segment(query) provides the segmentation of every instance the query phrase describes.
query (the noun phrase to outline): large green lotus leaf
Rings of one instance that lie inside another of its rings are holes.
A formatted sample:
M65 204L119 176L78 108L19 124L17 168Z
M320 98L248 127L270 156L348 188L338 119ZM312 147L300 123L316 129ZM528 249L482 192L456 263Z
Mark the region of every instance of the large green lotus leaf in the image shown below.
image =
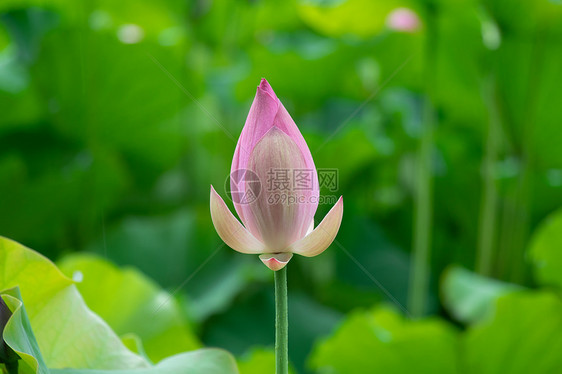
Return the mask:
M271 279L271 271L262 265L256 256L240 256L226 248L219 249L216 233L212 227L207 204L195 210L181 210L167 215L153 216L140 216L128 217L118 225L107 230L106 238L101 238L87 249L107 258L113 263L132 265L150 278L155 279L166 289L175 289L189 277L190 279L177 295L182 295L189 291L189 297L185 303L189 320L199 324L214 314L224 312L239 294L246 289L249 284ZM205 261L209 261L202 269L196 270ZM218 182L219 186L225 183L224 176ZM162 248L166 248L166 256L162 256ZM194 272L198 272L196 277L190 277ZM226 269L224 263L229 263Z
M50 374L184 374L239 374L234 357L224 350L213 348L207 348L185 353L179 354L163 360L155 366L149 368L145 368L124 370L86 370L64 369L50 370Z
M7 11L15 9L20 9L26 7L42 7L52 9L56 9L60 11L64 9L71 9L67 1L63 0L8 0L4 0L0 5L0 11Z
M82 280L77 285L88 306L108 323L117 334L122 335L133 333L141 339L145 352L151 360L157 361L174 354L199 348L200 344L183 317L180 307L177 301L152 281L134 268L126 268L120 269L107 261L94 255L86 254L75 254L65 258L58 263L60 269L69 277L78 277Z
M17 356L12 358L17 361L18 369L20 373L29 373L48 374L48 370L42 357L37 342L35 338L24 306L21 300L21 296L18 287L4 291L0 296L5 304L12 313L4 328L2 336L5 342L10 348Z
M445 272L441 285L441 292L444 304L448 311L458 320L467 323L473 323L489 316L493 311L496 300L501 296L522 289L522 288L516 285L499 281L476 274L460 267L452 267Z
M208 9L202 12L195 4L191 5L192 15L197 18L197 26L198 40L205 40L208 46L223 43L234 44L243 48L256 43L256 36L259 40L263 35L274 30L285 30L298 28L301 24L293 1L280 2L262 1L253 3L247 2L215 1L207 4ZM220 73L212 76L213 82L225 78L229 80L238 74L231 70L229 74ZM227 36L236 27L236 38ZM219 56L220 60L224 60L224 56ZM231 16L236 13L236 17ZM229 69L233 69L232 65Z
M140 355L145 358L149 359L146 353L141 340L136 334L132 333L127 333L129 334L122 335L120 338L124 345L129 349L135 353Z
M407 320L388 307L380 307L372 311L352 314L336 332L333 336L318 345L310 361L312 367L323 373L361 374L368 373L455 373L458 364L457 355L458 344L456 331L445 322L434 319L411 321Z
M532 292L528 291L503 296L498 300L493 318L476 325L465 334L464 341L464 359L463 366L468 374L504 373L502 374L528 373L541 374L562 372L562 313L562 302L558 296L547 292Z
M96 8L90 16L90 23L91 27L112 32L115 32L124 25L136 25L141 27L144 35L148 38L153 38L159 41L161 45L166 46L172 45L184 38L184 31L180 23L181 19L177 14L185 11L185 3L174 1L156 2L152 0L126 0L117 2L109 0L101 0L96 2Z
M371 93L364 88L354 63L349 63L365 56L365 49L357 48L334 39L323 37L308 31L276 32L271 42L266 45L254 44L248 50L249 57L252 61L251 70L245 79L240 81L236 87L237 95L247 100L252 96L247 94L255 92L255 87L260 78L265 76L297 122L301 129L306 131L308 120L303 121L299 120L300 113L304 113L311 109L318 109L318 105L328 98L345 96L364 100ZM291 76L300 83L296 86L285 78ZM334 77L330 80L322 79L326 76ZM317 123L324 128L327 123ZM345 115L349 115L360 103ZM319 102L318 98L325 98Z
M530 43L528 34L520 35L513 35L508 33L504 38L500 47L496 52L495 56L497 67L497 75L498 95L501 105L502 113L505 117L506 135L511 137L518 146L525 146L529 151L532 158L533 168L538 169L562 168L562 154L559 150L559 140L562 135L562 128L560 124L560 118L562 114L562 106L558 105L562 99L562 95L557 84L562 78L562 72L557 62L562 59L562 47L559 36L548 38L536 38L536 42ZM522 2L519 4L530 4L536 2ZM562 18L556 24L562 25ZM559 11L562 11L562 6L558 6Z
M434 27L439 36L435 42L435 51L434 64L431 71L422 72L425 76L434 74L434 86L430 93L436 107L448 114L442 121L446 123L446 127L453 127L453 133L449 137L454 136L459 131L458 127L474 131L478 129L481 122L487 120L482 98L481 77L481 61L484 51L484 46L482 42L481 23L477 16L478 4L458 6L458 4L449 3L440 10L434 21ZM466 144L466 133L463 132L464 138Z
M115 32L120 26L134 24L142 27L143 35L147 37L161 37L162 44L166 45L165 40L166 33L161 31L177 25L177 14L184 10L184 3L167 1L166 6L162 6L160 2L156 2L149 0L126 0L117 2L109 0L101 0L94 3L76 3L65 0L4 0L0 5L0 11L18 10L24 8L54 10L60 15L64 23L80 25L87 25L96 30L109 30Z
M204 251L197 251L193 244L195 214L192 210L182 210L165 215L151 216L129 216L107 229L107 234L88 245L87 250L107 258L114 263L132 265L151 279L155 279L166 288L175 288L206 258L190 257L199 255L204 256ZM162 256L162 248L165 248L166 255Z
M3 196L2 209L10 214L0 215L0 226L4 235L13 237L22 238L38 247L42 247L42 252L51 256L58 245L53 245L53 241L64 236L63 232L73 232L82 239L98 235L102 229L102 212L107 212L119 202L127 186L128 176L116 152L102 150L92 153L86 150L80 151L72 156L67 143L57 141L46 132L40 131L36 133L19 134L6 139L2 148L4 158L0 156L0 196Z
M326 2L314 1L301 1L298 6L299 14L304 22L309 26L319 32L329 36L355 35L363 37L370 37L376 35L384 29L387 15L394 9L409 3L408 2L396 0L389 1L377 0L348 0L346 1L330 1Z
M375 161L380 159L384 151L382 141L377 144L373 139L379 139L383 137L372 137L363 129L358 127L356 123L342 128L333 138L326 142L325 137L317 136L309 136L309 140L310 148L316 151L315 163L319 169L326 169L337 170L337 186L344 186L352 184L356 182L355 176ZM323 195L337 195L337 191L334 191L335 186L327 184L320 187L332 187L323 189ZM345 153L350 156L345 158L337 156ZM348 152L349 149L353 149L353 152Z
M21 359L18 363L20 374L102 374L174 374L186 372L192 374L238 374L235 359L228 352L218 349L203 349L176 355L163 360L155 366L147 367L115 370L81 369L48 369L41 354L18 289L14 288L3 292L1 296L13 313L6 324L3 335L6 342L18 355ZM55 340L54 342L63 345L63 341Z
M171 78L166 73L179 77L178 66L174 48L163 48L149 39L130 44L122 43L114 33L92 31L89 35L99 48L81 49L80 29L69 27L61 27L45 36L36 62L30 74L40 87L43 94L52 96L58 106L58 115L51 117L53 128L58 136L83 144L97 144L106 148L121 150L132 168L146 168L143 174L158 173L161 168L171 167L180 155L182 142L181 129L176 120L183 97ZM87 61L88 74L75 62L81 59ZM76 90L86 90L88 95L76 95ZM138 36L143 32L138 30L130 33ZM78 122L84 126L75 126ZM140 174L139 169L133 169Z
M127 349L108 325L88 308L73 282L62 274L53 263L39 254L11 240L0 237L0 290L19 287L29 318L30 325L33 330L46 365L51 368L72 367L76 368L117 369L148 367L146 360Z
M536 278L540 283L548 285L555 285L562 287L562 260L562 209L559 209L544 220L533 235L529 250L529 256L533 265Z

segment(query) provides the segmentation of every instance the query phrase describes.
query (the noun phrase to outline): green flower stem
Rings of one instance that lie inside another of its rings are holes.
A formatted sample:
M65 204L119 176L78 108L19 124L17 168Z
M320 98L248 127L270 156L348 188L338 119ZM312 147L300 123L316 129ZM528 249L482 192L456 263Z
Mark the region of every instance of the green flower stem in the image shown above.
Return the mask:
M483 167L483 188L480 212L477 260L476 268L479 273L486 276L492 276L494 256L494 245L496 225L497 225L498 195L497 184L495 180L495 166L498 160L498 156L500 145L500 136L501 127L499 109L496 96L496 87L495 76L490 75L484 88L485 98L489 112L488 130L485 149L485 153L482 165Z
M422 114L422 133L419 145L417 157L416 190L414 198L414 214L413 247L408 304L410 313L414 317L421 317L426 309L426 301L429 284L432 219L433 187L431 164L431 158L434 147L433 133L436 120L431 99L435 84L434 78L435 68L437 37L434 25L436 20L436 8L432 5L428 5L427 18L428 16L425 46L424 76L425 82L425 95Z
M276 331L275 342L276 370L276 374L288 374L288 310L287 287L287 267L285 267L280 270L274 272L275 290L275 300L276 312L275 329Z

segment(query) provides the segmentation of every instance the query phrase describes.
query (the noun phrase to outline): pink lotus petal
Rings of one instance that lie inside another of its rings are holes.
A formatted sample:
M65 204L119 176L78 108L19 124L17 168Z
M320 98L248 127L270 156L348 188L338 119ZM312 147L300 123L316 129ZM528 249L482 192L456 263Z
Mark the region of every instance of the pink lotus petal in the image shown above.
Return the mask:
M309 170L311 174L310 188L300 193L304 203L295 208L299 213L292 218L298 219L291 227L304 221L311 222L317 209L319 193L318 177L310 151L302 135L294 122L275 94L268 82L262 78L237 145L233 159L231 173L243 169L252 169L249 165L258 144L272 128L276 128L288 137L297 148L291 146L291 153L301 156L296 164L284 163L282 167L293 169L300 169ZM275 222L263 221L268 219L267 214L263 214L251 204L242 204L235 201L235 208L243 223L256 238L267 241L262 235L266 232L272 232L267 227L276 226ZM300 230L289 229L285 236L290 240L298 240L306 234L306 230ZM236 186L231 179L231 190L246 191L246 185L244 181L237 181ZM277 145L271 143L271 149L262 154L280 152ZM267 177L263 172L260 178L263 190L267 181ZM268 245L274 245L279 251L280 241L272 241L270 236ZM261 163L262 169L270 169L276 166ZM257 221L261 222L261 230L258 226Z
M211 187L210 201L211 217L214 225L217 232L223 241L231 248L241 253L254 254L264 253L265 249L264 244L254 237L234 216L230 211L221 197L216 192L212 185Z
M307 211L306 215L312 220L317 209L320 189L319 190L318 176L312 156L307 144L301 133L289 114L280 102L280 107L274 122L274 126L276 126L286 133L297 145L304 158L305 164L305 169L311 171L312 181L311 189L307 191Z
M312 220L307 230L306 235L308 235L310 233L314 230L314 220Z
M341 196L337 203L335 204L322 221L312 232L302 239L294 243L290 246L289 251L303 256L310 257L318 255L328 248L335 238L339 229L343 215L343 199Z
M263 254L259 256L262 262L269 268L274 271L277 271L285 267L292 257L294 255L291 253L278 253L276 254Z
M293 169L304 169L306 166L304 158L300 152L296 143L285 133L276 127L272 127L256 146L248 163L248 168L254 171L262 182L262 192L254 202L245 205L246 228L261 239L271 253L284 252L289 245L305 236L313 217L307 200L310 196L310 191L293 190ZM272 170L287 170L287 181L278 186L267 184L268 178L272 178L271 174Z

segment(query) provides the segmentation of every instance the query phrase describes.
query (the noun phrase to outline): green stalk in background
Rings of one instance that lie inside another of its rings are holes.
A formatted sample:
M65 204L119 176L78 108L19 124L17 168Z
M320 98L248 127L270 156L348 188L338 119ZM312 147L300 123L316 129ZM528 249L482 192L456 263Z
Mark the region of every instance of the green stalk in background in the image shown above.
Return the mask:
M531 198L532 180L534 161L533 145L534 129L537 124L537 118L539 91L544 77L542 73L543 59L545 51L545 42L544 37L547 33L547 29L537 29L529 54L525 54L518 49L513 51L514 58L524 59L528 58L528 77L527 86L524 91L526 96L523 116L513 118L515 128L519 130L520 137L515 140L520 144L515 155L519 162L519 174L516 181L511 185L505 199L504 222L502 233L499 265L502 278L515 283L523 284L528 281L529 273L525 259L525 252L529 237L531 216ZM524 45L523 41L518 40L517 43ZM511 39L519 36L510 35Z
M430 93L434 86L433 77L434 73L436 36L434 27L435 9L431 8L428 11L425 56L425 95L422 117L422 134L418 150L416 184L416 190L414 204L414 228L413 251L412 255L408 307L412 317L419 317L424 313L426 306L426 297L429 284L431 236L432 220L432 196L431 157L434 144L433 137L434 118L433 109L430 97Z
M522 130L521 149L521 168L516 187L518 207L517 218L513 238L512 261L509 279L513 282L522 284L528 281L529 271L525 258L525 252L529 238L531 218L532 179L534 163L534 153L532 149L534 141L534 129L537 124L537 118L539 91L543 79L542 70L545 47L545 41L543 37L544 30L537 30L534 40L529 68L526 110L520 126Z
M283 267L282 269L274 272L275 292L275 305L276 309L275 320L275 346L276 368L276 374L288 374L288 309L287 286L287 267Z
M429 98L426 98L426 102L424 106L424 128L418 153L416 193L414 204L414 244L410 279L409 308L410 313L415 317L419 317L424 313L426 305L426 296L429 283L429 267L432 219L432 192L431 167L431 152L433 147L432 108Z
M485 149L485 154L482 163L483 190L480 210L478 248L476 269L481 275L491 276L494 258L494 251L495 231L497 219L498 201L498 197L497 184L495 176L495 165L497 164L500 141L501 124L496 94L496 86L495 77L489 77L484 88L484 94L489 113L488 130Z

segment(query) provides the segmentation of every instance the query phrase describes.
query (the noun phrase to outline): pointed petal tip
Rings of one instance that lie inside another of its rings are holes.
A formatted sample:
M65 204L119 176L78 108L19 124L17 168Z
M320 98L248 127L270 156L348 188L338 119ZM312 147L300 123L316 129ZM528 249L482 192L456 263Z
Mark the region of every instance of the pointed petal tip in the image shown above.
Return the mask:
M269 268L274 271L278 271L285 267L292 257L294 255L291 253L278 253L276 254L263 254L259 256L261 261Z
M224 201L211 185L210 204L211 218L216 231L223 241L230 247L238 252L250 254L259 254L265 251L263 243L256 238L235 218L226 205Z
M278 99L276 95L268 81L267 82L266 78L262 78L259 85L258 86L258 92L263 92L267 94L271 97L277 101Z
M307 257L312 257L320 254L330 246L336 237L339 230L343 215L343 196L341 196L336 203L327 214L319 225L311 232L306 236L290 246L289 250L294 253Z
M260 83L258 86L260 88L264 90L272 89L269 83L266 78L261 78Z

